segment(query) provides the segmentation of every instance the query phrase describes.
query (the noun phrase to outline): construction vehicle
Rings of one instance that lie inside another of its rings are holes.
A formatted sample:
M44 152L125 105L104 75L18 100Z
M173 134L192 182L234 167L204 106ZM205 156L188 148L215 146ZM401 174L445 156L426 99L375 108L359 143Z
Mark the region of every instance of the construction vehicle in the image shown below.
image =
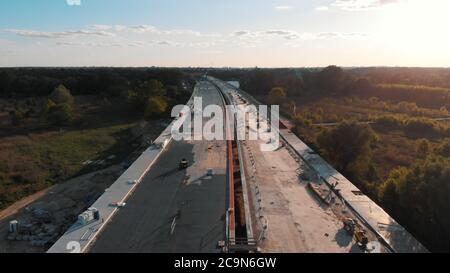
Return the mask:
M183 158L180 162L179 167L180 171L181 170L188 168L189 164L189 161Z
M356 231L354 235L355 238L357 243L361 248L366 249L368 242L368 238L365 230L360 229Z
M344 228L348 234L355 238L356 242L360 247L365 249L366 248L369 241L366 232L359 224L355 219L351 218L345 218L344 220L343 218Z

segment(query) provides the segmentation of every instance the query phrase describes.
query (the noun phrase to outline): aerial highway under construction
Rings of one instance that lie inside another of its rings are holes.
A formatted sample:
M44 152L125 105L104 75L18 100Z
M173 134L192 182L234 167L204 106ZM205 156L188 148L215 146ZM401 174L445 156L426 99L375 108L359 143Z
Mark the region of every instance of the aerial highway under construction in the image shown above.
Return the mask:
M227 201L227 178L226 145L225 141L183 141L172 141L127 201L127 205L119 211L110 224L98 237L90 248L90 252L218 252L217 243L225 240ZM224 106L220 92L209 82L203 82L196 87L195 95L202 98L204 107L211 104ZM183 158L191 164L187 169L180 168L179 163ZM207 175L208 168L214 170L213 175Z
M205 75L197 81L192 98L203 98L203 109L194 109L192 99L189 104L192 112L200 111L210 105L218 105L223 111L223 128L214 128L223 131L226 138L222 140L206 140L203 135L195 137L199 132L193 131L194 138L177 141L170 137L171 129L167 129L140 159L94 204L97 218L83 224L75 224L48 252L67 252L75 249L67 245L75 242L81 252L182 253L249 252L427 252L419 242L392 218L344 177L329 165L290 131L290 122L279 115L268 119L257 119L257 130L264 123L269 124L275 117L279 122L279 129L267 130L281 139L271 152L262 150L261 145L269 144L265 139L249 139L251 116L258 118L258 109L245 117L246 125L245 139L238 138L235 128L239 128L235 113L224 106L259 106L259 102L239 88L228 83ZM202 117L204 125L213 117Z

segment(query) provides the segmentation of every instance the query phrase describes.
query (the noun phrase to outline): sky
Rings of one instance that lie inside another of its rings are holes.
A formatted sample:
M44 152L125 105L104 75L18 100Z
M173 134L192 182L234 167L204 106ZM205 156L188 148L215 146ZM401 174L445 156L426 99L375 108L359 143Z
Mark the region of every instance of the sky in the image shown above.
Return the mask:
M29 66L99 66L234 67L314 67L330 65L349 66L397 66L450 67L450 15L450 1L446 0L41 0L37 1L21 0L0 0L0 67Z

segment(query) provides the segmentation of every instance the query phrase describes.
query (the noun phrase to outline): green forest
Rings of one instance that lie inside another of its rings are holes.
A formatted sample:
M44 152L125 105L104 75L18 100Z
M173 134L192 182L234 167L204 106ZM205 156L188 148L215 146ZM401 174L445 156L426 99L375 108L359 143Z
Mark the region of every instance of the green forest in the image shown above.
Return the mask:
M159 124L170 118L170 110L173 105L186 102L190 96L194 81L179 69L89 68L5 68L0 71L0 210L25 197L71 178L124 161L139 145L139 136L132 133L132 129L143 120L150 122L155 125L152 134L160 133ZM96 164L89 162L101 162Z

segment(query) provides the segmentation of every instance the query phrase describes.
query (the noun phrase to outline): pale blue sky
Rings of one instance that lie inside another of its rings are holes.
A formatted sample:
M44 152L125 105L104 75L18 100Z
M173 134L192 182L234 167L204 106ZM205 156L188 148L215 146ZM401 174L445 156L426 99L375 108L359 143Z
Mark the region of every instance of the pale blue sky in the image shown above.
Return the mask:
M0 66L213 66L266 67L339 65L344 66L366 66L379 65L402 66L450 66L450 39L448 34L450 1L442 0L229 0L0 0Z

